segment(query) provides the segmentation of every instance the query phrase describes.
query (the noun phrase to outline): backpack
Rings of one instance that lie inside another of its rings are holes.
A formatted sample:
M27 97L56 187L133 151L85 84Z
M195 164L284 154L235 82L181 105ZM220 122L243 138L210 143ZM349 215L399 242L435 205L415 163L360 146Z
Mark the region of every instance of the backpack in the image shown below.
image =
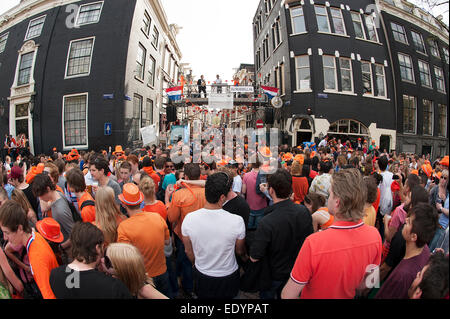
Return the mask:
M95 201L91 200L88 200L84 201L81 205L81 210L80 208L81 212L85 207L90 206L94 206L95 208Z
M162 187L164 181L165 175L161 175L160 173L157 173L160 178L160 181L158 185L158 192L156 194L156 199L165 203L165 191Z
M82 222L82 220L81 216L76 209L72 202L69 201L65 196L65 195L60 192L59 192L62 198L64 198L64 199L68 205L71 211L72 216L74 223L81 222Z

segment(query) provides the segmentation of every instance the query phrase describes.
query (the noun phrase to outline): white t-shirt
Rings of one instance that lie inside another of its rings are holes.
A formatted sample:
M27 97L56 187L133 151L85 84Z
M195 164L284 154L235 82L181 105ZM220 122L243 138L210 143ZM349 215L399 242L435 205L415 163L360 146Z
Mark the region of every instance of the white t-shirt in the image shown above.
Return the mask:
M388 171L384 171L379 174L382 175L383 179L380 185L379 184L380 194L380 212L383 216L391 213L393 205L392 193L391 189L391 185L393 181L393 173L392 173Z
M183 221L181 229L183 236L189 237L192 243L195 260L195 266L199 272L205 275L213 277L224 277L230 275L238 269L238 266L235 255L235 248L236 240L245 238L245 225L242 217L237 215L232 214L222 209L215 210L201 209L187 215Z
M242 189L242 178L238 175L234 177L233 181L232 190L237 193L241 193Z

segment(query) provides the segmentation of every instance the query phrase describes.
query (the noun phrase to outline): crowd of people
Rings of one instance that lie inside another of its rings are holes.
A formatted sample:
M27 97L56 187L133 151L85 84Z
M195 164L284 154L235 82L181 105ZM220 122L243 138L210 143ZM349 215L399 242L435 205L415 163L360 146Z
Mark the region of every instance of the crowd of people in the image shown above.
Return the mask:
M278 168L270 171L269 162L273 152L267 147L260 147L255 163L248 163L248 153L239 161L229 159L208 163L173 163L169 148L155 146L133 151L116 146L114 151L87 152L74 149L64 155L54 149L51 155L16 155L0 164L0 298L49 299L101 298L124 299L223 299L242 298L243 293L251 293L262 299L448 299L448 231L449 198L448 185L449 156L432 160L427 156L381 152L374 144L366 141L344 142L327 136L317 146L310 143L296 147L280 146L278 150Z

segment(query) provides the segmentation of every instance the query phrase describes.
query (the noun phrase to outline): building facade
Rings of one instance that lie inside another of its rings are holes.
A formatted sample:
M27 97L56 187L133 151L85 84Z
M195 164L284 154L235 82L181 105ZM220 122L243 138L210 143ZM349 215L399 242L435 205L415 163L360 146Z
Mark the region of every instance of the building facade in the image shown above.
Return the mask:
M396 68L398 62L392 51L390 30L386 27L384 5L378 1L336 1L304 0L300 1L278 0L261 0L253 21L256 81L258 85L274 86L279 88L279 94L285 103L280 111L276 110L274 126L280 128L283 133L281 142L295 146L307 141L317 141L327 134L341 139L355 141L359 138L369 141L374 139L382 150L403 150L401 146L404 140L400 129L403 110L399 102L400 88L396 81L399 72ZM443 41L439 45L448 49L448 30L447 42Z
M36 154L50 151L54 147L64 152L73 148L91 150L117 145L136 147L142 145L139 129L155 123L159 125L163 102L163 86L165 81L177 82L177 67L182 56L176 44L175 27L169 25L160 1L136 0L80 1L68 0L62 1L34 0L23 1L0 17L0 116L0 135L9 134L14 136L24 133L29 140L31 151ZM174 54L168 57L166 48L171 48ZM170 70L164 67L170 57Z

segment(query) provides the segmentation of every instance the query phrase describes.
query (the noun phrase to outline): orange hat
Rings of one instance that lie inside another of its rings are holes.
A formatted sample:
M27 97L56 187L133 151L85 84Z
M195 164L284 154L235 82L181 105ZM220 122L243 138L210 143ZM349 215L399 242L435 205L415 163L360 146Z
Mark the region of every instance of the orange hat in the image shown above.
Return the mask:
M430 164L423 164L421 168L424 173L425 171L425 173L428 177L432 177L431 176L433 170Z
M123 193L118 196L119 199L123 204L132 206L139 205L144 200L144 196L142 192L140 191L138 186L132 183L128 183L123 186Z
M60 229L60 225L59 224L55 219L47 217L42 220L37 222L36 224L36 228L41 235L46 239L53 242L60 243L64 240L64 237Z
M411 174L417 175L418 176L419 175L418 170L413 170L412 169Z
M260 149L260 154L265 157L271 157L272 155L272 153L269 147L265 146Z
M121 145L117 145L115 148L115 151L111 154L115 155L119 153L121 154L124 153L124 152Z
M440 161L440 165L442 165L448 167L449 167L449 157L448 155L446 156Z
M293 154L291 153L285 153L282 158L284 162L285 161L289 161L293 159Z
M298 154L294 157L294 161L300 162L298 163L301 165L305 164L304 163L304 156L302 154Z
M33 181L36 175L41 174L44 170L45 166L43 163L39 163L37 166L33 166L30 170L26 176L26 183L29 184Z

